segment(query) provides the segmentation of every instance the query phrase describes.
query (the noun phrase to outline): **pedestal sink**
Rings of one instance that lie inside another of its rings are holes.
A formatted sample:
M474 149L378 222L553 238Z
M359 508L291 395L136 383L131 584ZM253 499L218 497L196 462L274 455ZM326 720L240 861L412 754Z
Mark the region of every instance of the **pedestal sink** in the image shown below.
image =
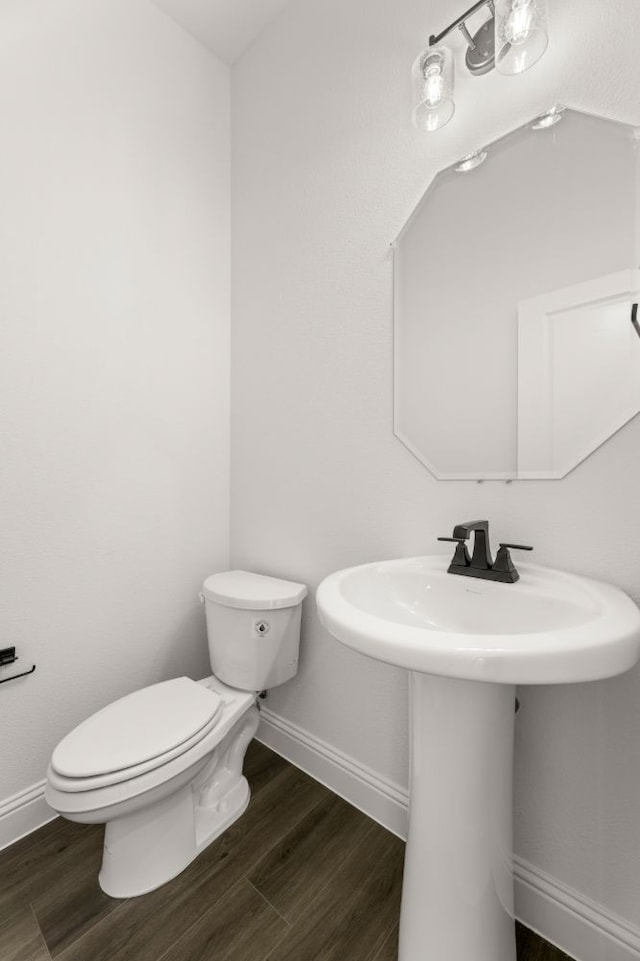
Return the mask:
M368 564L336 572L323 581L316 592L319 620L335 638L363 654L410 670L411 759L409 820L400 926L399 961L515 961L512 859L512 779L515 685L584 682L612 676L630 669L640 657L640 610L622 591L610 585L531 564L519 565L520 579L515 585L449 575L445 556L431 556Z

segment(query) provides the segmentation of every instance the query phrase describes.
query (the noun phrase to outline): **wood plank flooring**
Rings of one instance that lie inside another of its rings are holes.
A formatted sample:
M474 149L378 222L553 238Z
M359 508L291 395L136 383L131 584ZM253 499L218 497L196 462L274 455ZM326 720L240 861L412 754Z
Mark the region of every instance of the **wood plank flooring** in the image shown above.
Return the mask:
M103 826L85 826L57 819L0 853L0 961L397 961L397 940L404 845L395 837L303 773L254 740L248 752L244 770L252 787L252 799L246 813L175 880L146 896L125 900L111 899L100 890L97 880L102 848ZM518 925L518 961L570 961L566 955Z

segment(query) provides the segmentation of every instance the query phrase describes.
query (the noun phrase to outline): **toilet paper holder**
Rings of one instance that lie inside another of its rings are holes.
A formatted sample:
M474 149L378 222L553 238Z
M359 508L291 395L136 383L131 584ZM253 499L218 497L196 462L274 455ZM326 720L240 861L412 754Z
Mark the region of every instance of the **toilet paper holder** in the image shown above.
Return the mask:
M16 662L19 659L15 652L15 646L6 648L0 650L0 668ZM0 678L0 684L8 682L18 678L26 676L34 673L36 669L36 665L34 663L30 670L4 678Z

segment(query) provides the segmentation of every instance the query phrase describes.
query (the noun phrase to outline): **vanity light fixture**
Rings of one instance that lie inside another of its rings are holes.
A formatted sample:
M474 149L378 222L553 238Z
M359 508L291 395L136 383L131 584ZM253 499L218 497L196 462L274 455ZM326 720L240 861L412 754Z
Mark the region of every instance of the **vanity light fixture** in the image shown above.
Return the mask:
M421 130L434 131L448 123L455 111L453 96L454 84L453 55L451 49L441 42L456 28L461 32L467 44L465 63L471 75L483 75L496 67L502 74L511 75L523 72L537 62L545 52L548 42L546 0L480 0L438 34L429 36L428 46L414 62L412 70L414 96L413 123ZM486 6L490 16L472 35L468 28L467 22Z

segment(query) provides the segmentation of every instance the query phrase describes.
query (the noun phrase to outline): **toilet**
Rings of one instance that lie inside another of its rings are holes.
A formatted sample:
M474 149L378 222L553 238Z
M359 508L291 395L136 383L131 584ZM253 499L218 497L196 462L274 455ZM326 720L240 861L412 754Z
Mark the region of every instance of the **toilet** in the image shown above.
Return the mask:
M73 729L55 748L47 773L45 800L56 812L73 821L106 824L100 886L110 897L125 898L145 894L175 877L245 811L251 794L242 770L246 749L256 732L259 720L257 693L287 681L297 673L302 599L307 595L306 585L245 571L230 571L209 576L204 582L200 598L205 607L212 676L196 681L183 676L145 687L106 706Z

